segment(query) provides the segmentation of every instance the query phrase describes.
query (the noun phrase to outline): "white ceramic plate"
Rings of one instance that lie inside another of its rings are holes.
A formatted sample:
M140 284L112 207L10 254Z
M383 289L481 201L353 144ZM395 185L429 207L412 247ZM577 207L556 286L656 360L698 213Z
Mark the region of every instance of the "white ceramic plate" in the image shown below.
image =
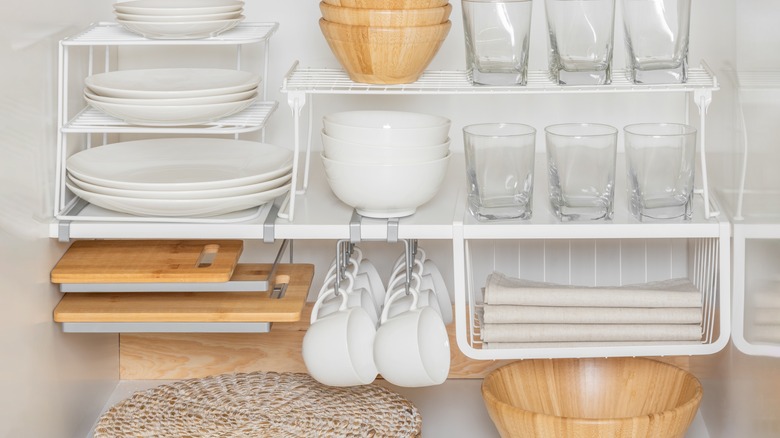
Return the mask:
M80 180L101 186L132 190L204 190L243 186L271 180L289 173L292 167L293 153L287 149L271 144L240 140L209 138L163 138L114 143L85 150L70 156L66 163L67 170Z
M98 194L128 198L149 199L167 199L171 200L184 199L210 199L224 197L230 197L261 193L265 191L274 189L288 183L291 179L291 172L280 177L267 181L249 185L216 189L187 191L174 191L134 190L120 189L92 184L81 180L72 175L68 175L68 179L69 183L85 191Z
M162 106L171 105L175 106L180 105L199 105L225 103L242 101L248 99L257 97L257 89L253 89L243 92L220 95L188 98L158 99L142 99L120 98L101 96L90 92L89 89L85 89L84 94L86 98L93 101L125 105L143 105Z
M151 39L196 39L213 37L236 26L245 18L242 14L239 18L224 20L181 22L150 22L130 21L118 19L116 21L130 31Z
M256 88L260 82L260 77L255 73L237 70L200 68L164 68L156 69L122 70L96 74L89 76L85 79L85 85L96 94L109 97L149 99L168 98L184 98L210 96L241 92Z
M128 21L153 22L177 22L210 21L219 20L236 19L241 16L241 11L202 15L148 15L126 14L115 11L115 14L118 19Z
M150 199L128 198L98 194L85 191L66 182L66 186L78 196L97 206L116 211L135 215L150 216L189 217L206 217L224 214L242 210L264 204L290 191L291 184L287 184L281 187L259 193L239 196L218 198L174 200L166 199Z
M232 0L133 0L114 4L115 11L122 13L144 15L200 15L231 12L239 11L243 10L244 4L242 1Z
M95 101L85 97L88 104L99 110L133 125L156 126L182 126L203 124L220 119L239 112L247 108L255 101L255 97L240 101L214 104L198 105L137 105L117 104Z

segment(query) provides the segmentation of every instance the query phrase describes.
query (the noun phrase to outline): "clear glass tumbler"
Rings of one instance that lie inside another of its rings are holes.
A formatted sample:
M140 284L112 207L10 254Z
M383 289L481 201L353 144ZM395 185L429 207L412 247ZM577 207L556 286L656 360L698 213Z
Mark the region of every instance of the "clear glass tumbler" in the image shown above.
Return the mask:
M634 83L683 83L687 81L687 60L688 54L691 0L623 0L623 16L627 54L627 67L629 76Z
M578 220L607 220L613 218L614 190L614 181L618 130L610 125L579 123L551 125L545 128L548 166L548 176L550 203L552 211L561 221Z
M627 168L629 210L639 221L650 219L690 219L692 211L692 194L694 189L695 155L697 136L696 127L680 124L645 123L631 125L624 127Z
M615 0L545 0L549 39L549 73L552 80L560 84L585 85L599 85L611 83L615 6Z
M532 215L532 207L536 130L530 126L512 123L487 123L463 127L467 177L469 210L478 220L529 219Z
M462 10L466 50L467 68L474 84L491 85L526 85L532 5L532 0L462 0Z

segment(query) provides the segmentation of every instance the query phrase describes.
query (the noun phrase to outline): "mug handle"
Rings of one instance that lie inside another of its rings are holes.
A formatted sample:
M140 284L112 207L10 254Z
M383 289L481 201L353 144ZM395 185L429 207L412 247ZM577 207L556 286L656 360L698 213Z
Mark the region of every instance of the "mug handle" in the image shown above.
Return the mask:
M333 283L335 279L334 272L329 271L324 282L320 290L318 295L321 295L326 289L331 288L331 283ZM348 281L348 284L346 290L351 291L354 285L355 274L345 271L345 277Z
M310 320L310 324L314 324L318 319L317 317L321 306L324 302L329 296L338 294L342 297L342 301L339 307L339 311L345 311L348 307L348 295L346 291L340 288L338 291L332 288L330 288L320 295L315 302L312 311Z
M393 271L390 276L391 279L394 279L405 270L405 265L401 264L396 267ZM419 274L424 276L424 265L422 261L415 259L413 263L413 270L415 266L419 268Z
M421 286L421 282L422 280L420 274L412 271L412 280L414 283L410 286L410 290L413 289L419 289ZM398 276L390 283L386 289L387 291L391 291L397 286L399 282L405 280L405 276ZM388 293L385 297L385 305L386 307L392 295ZM400 289L405 292L405 289Z
M399 297L406 294L406 290L402 288L398 290L393 293L385 304L381 316L380 321L380 325L385 323L388 320L389 312L392 302L396 300ZM418 309L418 301L419 295L418 291L415 287L411 287L409 291L413 298L409 311L414 311Z
M423 262L428 259L427 258L426 252L420 247L417 248L417 253L420 257L415 257L415 260L419 260ZM393 267L394 270L398 268L398 266L402 264L405 258L405 254L401 254L395 261Z

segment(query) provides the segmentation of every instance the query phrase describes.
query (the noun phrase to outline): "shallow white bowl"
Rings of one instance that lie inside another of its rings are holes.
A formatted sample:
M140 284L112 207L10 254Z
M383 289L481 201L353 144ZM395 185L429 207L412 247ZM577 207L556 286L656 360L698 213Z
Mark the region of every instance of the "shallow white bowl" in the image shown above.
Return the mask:
M149 15L125 14L120 12L114 11L117 19L128 21L155 22L196 22L220 20L233 19L239 18L242 15L240 11L223 13L200 15Z
M197 105L136 105L118 104L95 101L85 97L86 102L93 107L130 124L150 126L176 126L195 125L208 123L239 112L247 108L255 101L254 97L240 101L213 104Z
M419 113L399 111L366 110L364 111L348 111L329 114L323 117L323 123L326 134L332 137L347 141L387 147L410 147L442 144L448 139L451 122L448 118L439 116Z
M242 11L245 4L241 1L235 0L133 0L115 3L114 6L115 11L122 13L142 15L201 15Z
M377 164L349 163L322 157L327 180L334 194L344 203L356 209L359 214L368 217L382 218L401 217L414 214L417 208L429 201L436 195L445 177L451 153L447 156L433 161L408 164Z
M223 20L178 22L153 22L131 21L117 19L116 21L128 30L150 39L196 39L213 37L236 26L245 18L242 14L238 18Z
M429 146L425 146L400 148L376 146L372 144L354 143L330 137L322 131L322 136L324 156L330 159L346 162L373 164L395 164L414 163L431 161L445 157L449 151L450 142L449 138L445 143Z
M184 98L178 98L144 99L122 98L102 96L91 92L88 88L85 88L84 93L85 98L93 101L124 105L139 105L160 106L173 105L171 106L190 105L205 105L243 101L257 96L257 88L242 92L211 96Z

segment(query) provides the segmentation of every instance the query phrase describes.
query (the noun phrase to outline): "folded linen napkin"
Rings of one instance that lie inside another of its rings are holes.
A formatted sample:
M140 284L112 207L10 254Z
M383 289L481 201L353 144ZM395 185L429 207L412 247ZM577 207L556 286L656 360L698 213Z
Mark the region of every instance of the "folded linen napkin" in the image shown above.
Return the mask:
M702 336L702 330L699 325L689 324L484 324L481 328L481 337L483 342L543 342L612 341L699 341Z
M584 347L597 347L628 346L635 347L648 346L689 345L698 342L684 341L633 341L631 342L548 342L526 343L487 342L483 344L483 349L515 349L538 348L561 348Z
M483 308L483 323L499 324L526 323L613 324L700 324L702 320L702 313L700 307L676 308L651 308L599 307L559 307L493 305L485 304Z
M650 308L667 307L701 307L702 293L688 280L684 278L615 287L595 287L575 286L538 282L508 277L501 273L493 272L488 277L484 292L484 302L488 304L505 305L584 307L646 307Z
M756 324L766 324L773 325L771 324L780 325L780 309L774 308L762 308L758 309L755 309L754 320ZM780 327L777 328L780 329Z

